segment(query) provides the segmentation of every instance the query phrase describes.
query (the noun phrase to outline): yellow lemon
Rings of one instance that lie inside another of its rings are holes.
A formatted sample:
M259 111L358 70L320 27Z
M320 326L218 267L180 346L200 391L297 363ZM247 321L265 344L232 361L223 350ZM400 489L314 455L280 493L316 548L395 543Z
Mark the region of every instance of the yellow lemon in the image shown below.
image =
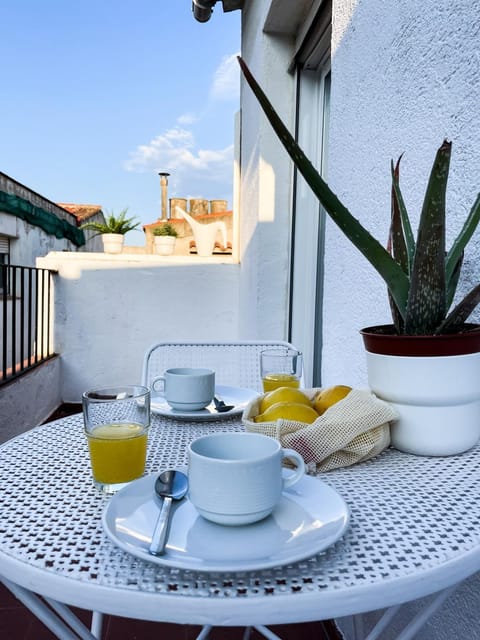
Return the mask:
M310 424L318 418L317 412L310 406L303 403L289 402L279 402L268 407L265 411L254 418L254 422L269 422L281 419L293 420Z
M277 403L283 403L290 402L304 404L311 407L311 403L309 399L303 392L298 389L290 387L280 387L265 394L262 399L260 404L259 413L263 413L271 406Z
M352 389L350 386L342 385L337 385L320 390L313 400L313 407L320 416L330 407L347 396Z

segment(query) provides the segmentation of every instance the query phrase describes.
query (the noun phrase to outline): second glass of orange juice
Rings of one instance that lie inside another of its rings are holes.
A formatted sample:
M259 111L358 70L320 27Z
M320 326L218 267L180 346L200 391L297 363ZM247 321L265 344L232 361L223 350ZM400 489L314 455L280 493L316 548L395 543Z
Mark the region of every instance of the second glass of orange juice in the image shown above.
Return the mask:
M94 483L105 493L113 493L129 482L143 475L146 461L148 430L150 423L150 393L147 387L131 385L132 386L112 387L88 391L83 394L82 400L85 429L89 450Z
M299 388L302 374L302 354L297 350L290 348L281 348L279 347L261 351L261 372L263 388L264 392L271 391L279 387L285 386Z

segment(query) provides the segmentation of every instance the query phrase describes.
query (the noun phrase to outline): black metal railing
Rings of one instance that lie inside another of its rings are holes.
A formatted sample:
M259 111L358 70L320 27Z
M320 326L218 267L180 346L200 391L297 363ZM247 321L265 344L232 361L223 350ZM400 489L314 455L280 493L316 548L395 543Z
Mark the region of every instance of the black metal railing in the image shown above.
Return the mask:
M0 385L18 376L54 355L53 334L53 286L52 271L30 267L0 264L0 332L2 339L0 350Z

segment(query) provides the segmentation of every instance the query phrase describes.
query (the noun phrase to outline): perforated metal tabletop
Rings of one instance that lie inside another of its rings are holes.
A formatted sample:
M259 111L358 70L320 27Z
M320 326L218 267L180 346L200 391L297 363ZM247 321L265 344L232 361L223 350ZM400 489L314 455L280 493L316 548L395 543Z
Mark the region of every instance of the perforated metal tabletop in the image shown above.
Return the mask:
M444 458L417 457L391 450L368 462L323 474L322 479L342 495L350 507L351 523L345 535L326 551L290 565L241 573L208 573L164 567L140 560L116 547L102 531L101 516L109 498L101 494L92 483L81 414L35 428L0 447L0 576L21 586L64 603L116 615L169 622L220 625L277 624L326 619L382 608L408 601L445 588L476 572L480 567L480 446L460 456ZM154 416L149 439L147 474L169 467L186 466L186 446L191 439L216 430L243 430L240 419L192 424Z

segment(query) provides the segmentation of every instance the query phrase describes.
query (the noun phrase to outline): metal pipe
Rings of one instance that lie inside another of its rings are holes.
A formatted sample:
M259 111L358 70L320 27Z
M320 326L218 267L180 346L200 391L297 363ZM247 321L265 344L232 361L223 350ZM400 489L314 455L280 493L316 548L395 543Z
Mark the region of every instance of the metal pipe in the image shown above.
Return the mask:
M167 215L167 197L168 177L170 174L166 172L159 172L160 179L161 193L161 220L166 220L168 216Z
M209 20L213 12L213 8L217 0L192 0L192 11L195 19L198 21L203 23Z

